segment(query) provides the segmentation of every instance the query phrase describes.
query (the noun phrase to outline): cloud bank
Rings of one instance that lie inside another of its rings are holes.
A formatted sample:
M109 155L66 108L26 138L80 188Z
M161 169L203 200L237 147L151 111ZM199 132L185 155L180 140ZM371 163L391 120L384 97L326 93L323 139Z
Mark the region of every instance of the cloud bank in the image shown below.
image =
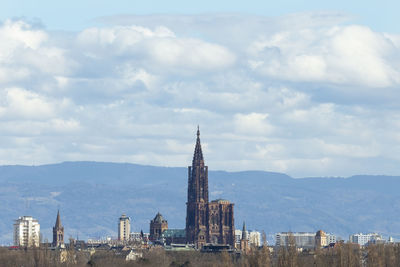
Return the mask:
M52 32L20 20L7 20L0 24L0 121L1 135L0 164L38 164L72 160L90 160L124 162L169 166L184 166L189 165L193 150L196 126L200 124L207 164L213 169L239 170L258 169L283 172L296 176L371 174L400 174L399 162L400 120L400 36L388 33L376 32L365 26L349 24L347 15L334 13L306 13L274 18L233 15L170 16L117 16L100 19L106 25L85 29L80 32Z

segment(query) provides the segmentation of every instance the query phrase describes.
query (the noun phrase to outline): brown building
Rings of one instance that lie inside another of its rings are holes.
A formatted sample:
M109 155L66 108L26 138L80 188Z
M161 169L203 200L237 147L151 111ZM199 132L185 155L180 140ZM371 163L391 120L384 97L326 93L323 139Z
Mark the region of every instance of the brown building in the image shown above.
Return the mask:
M55 225L53 228L53 241L52 243L53 247L60 247L64 245L64 228L61 223L59 211L58 211Z
M188 167L188 198L187 205L186 228L186 242L194 244L199 248L207 243L218 244L226 244L234 246L234 204L222 199L216 200L209 202L208 193L208 167L204 165L204 160L200 140L200 132L198 128L195 148L192 165Z
M163 232L168 229L168 224L167 220L164 219L162 215L158 212L154 218L150 223L150 233L149 240L154 242L155 241L159 240L161 237Z

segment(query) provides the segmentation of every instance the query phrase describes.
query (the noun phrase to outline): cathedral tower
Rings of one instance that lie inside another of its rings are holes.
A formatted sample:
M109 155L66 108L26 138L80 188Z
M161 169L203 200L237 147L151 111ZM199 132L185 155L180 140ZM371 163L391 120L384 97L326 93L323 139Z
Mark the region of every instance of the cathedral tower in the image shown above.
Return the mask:
M204 160L200 140L200 132L198 127L196 144L192 162L192 166L188 166L188 195L187 206L186 229L186 238L188 243L192 243L201 246L207 242L208 200L208 167L204 165Z
M205 166L200 139L200 132L198 127L195 149L192 162L192 166L188 166L188 196L187 205L186 228L186 243L195 244L198 249L207 243L218 244L225 244L234 245L234 218L233 212L234 204L226 200L220 199L209 202L208 191L208 167Z
M61 223L60 217L59 210L58 211L55 225L53 228L53 241L52 243L53 247L59 247L64 245L64 228Z

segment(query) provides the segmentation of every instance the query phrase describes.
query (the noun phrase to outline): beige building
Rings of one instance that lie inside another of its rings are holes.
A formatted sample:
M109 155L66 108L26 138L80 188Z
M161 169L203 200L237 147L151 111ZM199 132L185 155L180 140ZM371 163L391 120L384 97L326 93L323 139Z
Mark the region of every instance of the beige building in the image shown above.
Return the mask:
M315 247L318 248L322 248L328 246L328 240L327 235L324 231L320 230L316 232L315 239Z
M128 241L130 236L130 218L128 217L124 214L121 214L123 215L119 218L118 231L118 240L123 241Z
M23 217L19 217L19 219L15 220L14 227L14 245L16 246L29 247L34 246L39 247L40 241L40 226L37 220L30 216L21 216Z

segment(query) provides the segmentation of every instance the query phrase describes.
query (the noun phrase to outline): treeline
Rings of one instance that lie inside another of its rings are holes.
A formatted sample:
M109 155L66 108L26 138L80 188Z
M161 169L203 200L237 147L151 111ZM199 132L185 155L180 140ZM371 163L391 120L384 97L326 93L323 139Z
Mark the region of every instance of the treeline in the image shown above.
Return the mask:
M70 250L56 251L45 248L11 250L7 248L0 248L0 266L51 267L88 266L105 267L122 266L146 266L151 267L155 266L176 267L232 267L236 266L251 267L308 267L312 266L321 267L331 266L336 267L391 267L400 266L400 244L385 244L371 245L366 248L361 248L356 244L342 243L332 248L300 252L295 246L291 246L278 248L271 252L269 248L265 247L258 249L253 248L248 254L226 253L203 253L195 251L179 252L166 251L161 248L155 248L143 251L143 258L133 261L126 261L124 256L120 252L103 250L95 252Z

